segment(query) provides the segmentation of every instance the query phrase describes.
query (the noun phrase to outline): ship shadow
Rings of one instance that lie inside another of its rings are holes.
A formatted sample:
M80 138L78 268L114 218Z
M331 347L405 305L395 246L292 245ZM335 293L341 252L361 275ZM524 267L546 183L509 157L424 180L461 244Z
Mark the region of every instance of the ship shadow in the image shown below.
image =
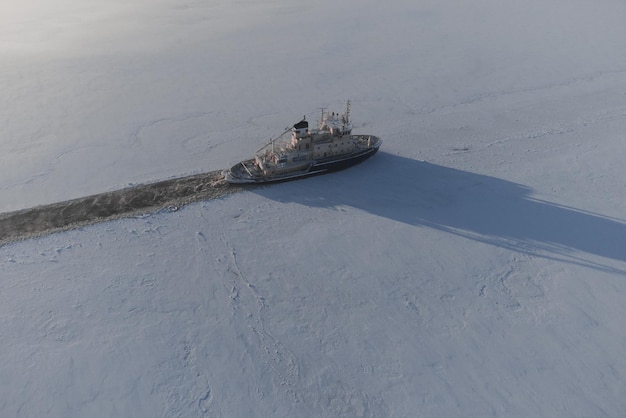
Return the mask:
M411 159L383 152L379 154L357 166L339 173L284 183L276 186L254 189L255 193L279 202L292 202L306 206L333 208L347 206L413 226L425 226L481 242L536 256L564 261L600 270L620 273L626 275L626 271L608 265L601 260L585 257L586 253L626 263L626 221L533 198L532 189L526 186L497 178Z

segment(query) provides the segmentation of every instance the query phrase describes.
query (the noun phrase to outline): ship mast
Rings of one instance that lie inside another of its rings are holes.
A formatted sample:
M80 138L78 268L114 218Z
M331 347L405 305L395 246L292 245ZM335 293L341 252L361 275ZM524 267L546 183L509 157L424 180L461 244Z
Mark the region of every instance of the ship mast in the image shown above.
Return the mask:
M351 105L350 100L347 100L346 103L346 108L344 113L342 116L342 121L344 125L348 125L349 123L350 107Z
M318 109L322 110L321 111L321 116L319 124L319 129L322 129L325 124L326 120L326 109L328 108L322 107Z

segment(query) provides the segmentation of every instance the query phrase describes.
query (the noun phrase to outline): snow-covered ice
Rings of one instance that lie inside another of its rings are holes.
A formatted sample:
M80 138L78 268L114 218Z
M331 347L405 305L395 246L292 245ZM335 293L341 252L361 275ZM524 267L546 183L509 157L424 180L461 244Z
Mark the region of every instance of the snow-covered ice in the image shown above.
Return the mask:
M224 168L242 159L304 113L314 118L320 105L340 110L344 99L351 99L355 133L373 133L384 140L380 153L362 164L338 173L246 191L168 211L102 223L0 247L0 416L224 416L384 417L479 416L614 417L626 414L626 326L626 202L624 133L626 129L626 4L613 1L556 0L448 2L424 1L267 2L59 1L53 6L30 0L0 5L0 168L0 213L153 181Z

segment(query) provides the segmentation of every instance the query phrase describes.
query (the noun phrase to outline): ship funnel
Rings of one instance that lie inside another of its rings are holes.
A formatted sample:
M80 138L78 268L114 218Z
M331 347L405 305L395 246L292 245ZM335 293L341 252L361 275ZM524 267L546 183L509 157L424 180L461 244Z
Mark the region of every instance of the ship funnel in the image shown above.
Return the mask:
M299 138L307 136L309 124L307 123L309 122L304 119L299 122L293 125L293 130L297 138L298 137Z

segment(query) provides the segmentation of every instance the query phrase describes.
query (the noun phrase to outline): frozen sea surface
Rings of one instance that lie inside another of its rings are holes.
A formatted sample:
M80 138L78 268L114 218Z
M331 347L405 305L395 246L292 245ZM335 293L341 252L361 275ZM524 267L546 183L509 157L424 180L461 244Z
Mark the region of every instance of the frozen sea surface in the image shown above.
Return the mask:
M0 416L66 416L349 417L480 416L612 417L625 415L626 280L625 160L626 104L626 5L612 1L533 0L515 4L490 0L441 2L267 2L81 2L67 0L48 5L28 0L0 7L0 145L0 212L4 213L159 181L223 169L249 156L270 137L322 106L341 110L344 99L351 99L355 133L372 133L384 139L383 149L368 161L342 172L194 202L177 210L148 213L0 246Z

